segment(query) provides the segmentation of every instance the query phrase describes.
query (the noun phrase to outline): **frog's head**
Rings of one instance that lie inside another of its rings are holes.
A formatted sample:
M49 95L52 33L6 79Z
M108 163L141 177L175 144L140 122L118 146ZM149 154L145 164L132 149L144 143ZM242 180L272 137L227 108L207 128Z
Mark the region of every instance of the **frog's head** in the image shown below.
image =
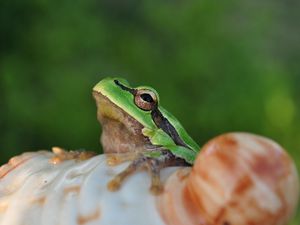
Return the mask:
M102 132L101 141L105 152L122 152L135 149L143 148L145 144L150 144L148 139L142 135L142 130L144 127L151 128L155 128L155 125L151 117L151 110L156 107L158 107L159 97L157 93L153 88L142 86L133 89L126 80L121 78L105 78L98 83L93 89L93 95L96 101L98 111L97 112L98 119L102 126Z
M177 145L196 150L198 146L187 133L178 120L166 110L159 105L159 97L157 92L151 87L143 86L132 88L127 81L121 78L105 78L96 85L93 89L94 98L96 99L98 119L102 126L101 142L105 152L119 152L140 151L149 150L149 147L164 146ZM155 132L159 130L163 132L159 135Z

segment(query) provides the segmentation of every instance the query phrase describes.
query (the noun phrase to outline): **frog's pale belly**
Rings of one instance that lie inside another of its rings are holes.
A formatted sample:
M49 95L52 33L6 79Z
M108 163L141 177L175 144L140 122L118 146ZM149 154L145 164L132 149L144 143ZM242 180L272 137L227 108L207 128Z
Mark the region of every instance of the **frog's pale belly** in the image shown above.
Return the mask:
M68 225L91 225L95 224L109 225L113 224L128 225L136 224L143 225L160 225L164 224L155 206L155 196L151 195L149 191L150 177L145 175L144 172L137 173L129 178L119 191L115 192L108 191L106 186L108 181L116 174L124 169L129 164L125 163L114 167L107 166L105 155L99 155L85 161L77 162L73 160L65 161L60 164L54 165L49 163L49 159L54 155L49 152L39 152L35 153L26 153L13 159L8 165L3 166L0 170L0 225L22 225L26 224L35 225L61 224ZM164 179L176 168L169 168L162 171L162 178Z

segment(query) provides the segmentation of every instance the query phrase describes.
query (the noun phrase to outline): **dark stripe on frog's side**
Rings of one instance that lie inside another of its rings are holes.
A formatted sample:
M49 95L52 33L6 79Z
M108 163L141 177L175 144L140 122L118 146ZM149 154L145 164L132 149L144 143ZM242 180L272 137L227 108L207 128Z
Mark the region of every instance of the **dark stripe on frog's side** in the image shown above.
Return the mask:
M153 120L157 127L161 129L169 135L173 140L176 145L182 146L187 148L190 149L190 147L182 140L174 127L163 115L159 110L157 107L151 111L151 115Z

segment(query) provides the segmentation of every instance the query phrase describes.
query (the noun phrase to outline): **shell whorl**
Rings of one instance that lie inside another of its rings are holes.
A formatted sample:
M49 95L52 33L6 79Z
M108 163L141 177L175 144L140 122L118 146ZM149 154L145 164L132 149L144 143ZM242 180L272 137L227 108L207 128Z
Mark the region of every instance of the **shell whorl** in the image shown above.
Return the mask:
M158 201L158 206L163 217L167 224L175 224L232 225L237 224L242 225L246 224L261 225L275 225L286 224L296 208L299 192L299 182L297 172L293 161L283 149L283 148L271 140L263 137L246 133L229 133L217 137L208 142L203 148L196 161L189 175L179 176L183 172L178 171L169 178L165 187L165 192Z

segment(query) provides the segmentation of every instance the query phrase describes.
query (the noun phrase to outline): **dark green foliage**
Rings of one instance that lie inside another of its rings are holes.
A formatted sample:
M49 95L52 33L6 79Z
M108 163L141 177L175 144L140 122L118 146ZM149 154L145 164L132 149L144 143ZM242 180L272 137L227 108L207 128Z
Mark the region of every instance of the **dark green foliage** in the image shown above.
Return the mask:
M118 0L88 1L13 0L0 2L0 127L0 163L4 163L11 157L27 150L49 149L53 146L60 146L70 149L84 148L101 152L101 147L99 143L100 128L96 119L96 109L91 94L92 86L105 76L121 76L129 80L132 85L151 85L160 93L162 105L175 115L194 138L201 145L214 136L228 131L246 131L260 134L274 139L286 148L299 166L300 162L300 88L300 26L299 1L292 0L288 1L271 0L261 1L213 1L209 0L197 1L157 1L153 0L139 1L135 0L125 1Z

